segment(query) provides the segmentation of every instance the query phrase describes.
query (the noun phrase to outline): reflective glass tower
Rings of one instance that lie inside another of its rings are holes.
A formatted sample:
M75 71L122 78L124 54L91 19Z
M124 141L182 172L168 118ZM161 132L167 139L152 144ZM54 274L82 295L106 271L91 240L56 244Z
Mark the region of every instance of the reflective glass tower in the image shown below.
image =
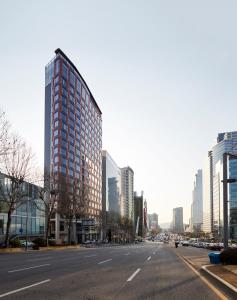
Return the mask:
M88 191L86 205L84 211L87 219L91 219L98 220L100 216L102 203L102 196L101 192L102 184L101 180L102 172L102 161L101 157L102 143L102 113L88 86L76 67L66 55L59 48L55 52L56 55L50 63L45 67L45 172L53 175L56 179L63 175L67 183L67 189L69 197L72 190L72 186L77 183L78 194L83 189ZM55 224L56 238L63 234ZM60 195L57 200L60 201Z
M223 153L227 152L237 154L237 131L233 132L218 133L217 142L208 153L209 157L209 178L206 178L207 182L209 182L210 190L210 196L205 198L205 203L204 207L209 205L210 209L211 230L214 237L221 240L223 237L223 186L222 182L223 176ZM231 239L237 239L237 183L230 183L229 186L229 193L228 197L229 201L229 223L230 231L229 229ZM229 159L228 168L228 174L229 178L237 179L237 159Z

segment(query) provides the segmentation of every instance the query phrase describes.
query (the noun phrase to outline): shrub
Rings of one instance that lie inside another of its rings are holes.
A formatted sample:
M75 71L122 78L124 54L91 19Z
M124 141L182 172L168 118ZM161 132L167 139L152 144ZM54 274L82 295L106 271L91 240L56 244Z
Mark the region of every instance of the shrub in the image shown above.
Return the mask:
M230 249L225 250L220 253L220 259L223 264L235 264L236 266L237 262L237 249L232 249L228 248Z
M45 247L46 245L46 240L43 238L37 237L39 238L37 238L32 241L36 246L41 247Z
M14 248L20 248L21 247L21 243L19 239L13 239L9 241L10 246Z
M36 244L34 244L32 248L34 249L32 250L39 250L39 246Z
M49 241L49 246L55 246L56 245L56 241L53 239L49 239L48 243Z

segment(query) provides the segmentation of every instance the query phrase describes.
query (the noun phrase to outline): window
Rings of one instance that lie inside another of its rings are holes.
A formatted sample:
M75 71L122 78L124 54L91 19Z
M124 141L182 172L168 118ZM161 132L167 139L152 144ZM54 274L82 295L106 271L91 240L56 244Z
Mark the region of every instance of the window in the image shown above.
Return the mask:
M64 87L62 91L63 96L67 97L68 93L66 89Z
M63 174L66 174L66 168L65 167L61 167L60 169Z
M66 80L68 77L68 70L67 66L63 63L62 74L62 75Z
M58 85L56 86L55 87L55 95L59 90L59 85Z
M86 105L90 104L89 103L89 96L86 92Z
M56 63L56 74L60 73L59 72L60 66L60 60L57 60Z
M58 109L58 103L56 103L54 108L56 112Z
M78 79L77 81L77 84L76 89L78 94L82 93L81 92L81 83Z
M73 86L75 86L75 76L71 71L70 73L70 84Z
M82 98L85 99L85 90L83 86L82 89Z

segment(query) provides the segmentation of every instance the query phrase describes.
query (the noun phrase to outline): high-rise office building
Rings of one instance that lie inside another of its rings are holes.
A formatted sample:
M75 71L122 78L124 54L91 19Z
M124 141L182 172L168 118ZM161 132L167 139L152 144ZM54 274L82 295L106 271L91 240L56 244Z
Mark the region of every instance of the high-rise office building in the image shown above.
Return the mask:
M129 167L123 167L125 168L121 168L121 185L122 189L121 206L121 215L131 220L134 220L134 174L133 170Z
M148 227L150 231L154 231L158 230L158 214L154 213L152 214L148 214Z
M68 57L59 48L55 52L56 55L45 68L45 170L48 174L53 175L56 181L63 177L67 186L67 193L68 197L73 197L72 192L76 190L76 194L83 194L86 199L83 209L83 218L89 220L91 224L96 224L100 217L102 205L102 161L101 157L102 139L102 113L88 86L76 67ZM55 235L56 239L64 239L66 234L61 223L59 214L56 213L55 222ZM97 238L98 233L95 232L95 228L90 228L90 230L78 229L83 234L82 239L93 238ZM57 195L59 207L62 200L60 194Z
M103 240L108 236L108 231L112 231L112 228L114 224L110 224L111 222L116 223L116 220L120 217L121 211L121 171L120 169L112 158L107 151L103 150L102 153L102 203L103 225Z
M173 229L174 233L179 233L179 234L184 232L183 217L183 207L178 207L173 209Z
M191 208L191 230L195 232L197 232L201 231L203 222L203 187L202 170L198 170L196 174L195 173L195 178L194 187L192 195L193 196Z
M209 165L207 169L209 170L209 174L205 178L206 183L205 184L209 183L210 192L209 196L205 192L204 197L204 207L210 207L210 215L209 217L211 225L210 227L212 235L216 238L222 239L223 235L223 186L222 182L223 178L223 153L227 152L230 153L237 154L237 131L233 132L218 133L217 142L208 153L209 161ZM229 186L229 192L228 196L229 202L229 214L230 238L235 239L237 238L237 183L230 183ZM237 159L229 159L228 170L228 174L229 178L237 178ZM205 210L204 212L204 223L205 221ZM205 231L205 225L204 228Z
M137 236L143 237L145 233L144 226L144 205L143 196L143 191L139 197L136 192L134 192L134 216L135 232Z
M103 150L102 153L102 203L102 207L104 211L111 211L115 212L119 214L121 213L121 171L120 169L112 158L107 151Z
M210 151L204 162L203 171L203 231L206 233L212 233L213 231L212 227L213 223L212 213L213 207L212 209L213 201L212 191L213 189L213 182L212 178L213 178L212 156L211 151Z

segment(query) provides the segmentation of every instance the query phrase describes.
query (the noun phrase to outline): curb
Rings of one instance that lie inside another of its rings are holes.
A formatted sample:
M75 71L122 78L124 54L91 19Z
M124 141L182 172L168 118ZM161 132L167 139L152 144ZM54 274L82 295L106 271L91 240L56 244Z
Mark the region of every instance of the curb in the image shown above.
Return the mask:
M202 270L207 273L211 276L217 280L222 284L224 285L232 291L236 293L237 293L237 288L236 288L231 284L220 277L213 273L209 270L207 268L208 266L212 266L210 265L205 265L201 267L201 271ZM197 270L199 269L190 261L190 260L183 256L181 256L182 258L194 268Z
M220 277L213 273L209 270L206 268L209 266L202 266L201 269L203 270L213 277L219 281L227 287L229 288L236 293L237 293L237 288L236 288L231 284Z

